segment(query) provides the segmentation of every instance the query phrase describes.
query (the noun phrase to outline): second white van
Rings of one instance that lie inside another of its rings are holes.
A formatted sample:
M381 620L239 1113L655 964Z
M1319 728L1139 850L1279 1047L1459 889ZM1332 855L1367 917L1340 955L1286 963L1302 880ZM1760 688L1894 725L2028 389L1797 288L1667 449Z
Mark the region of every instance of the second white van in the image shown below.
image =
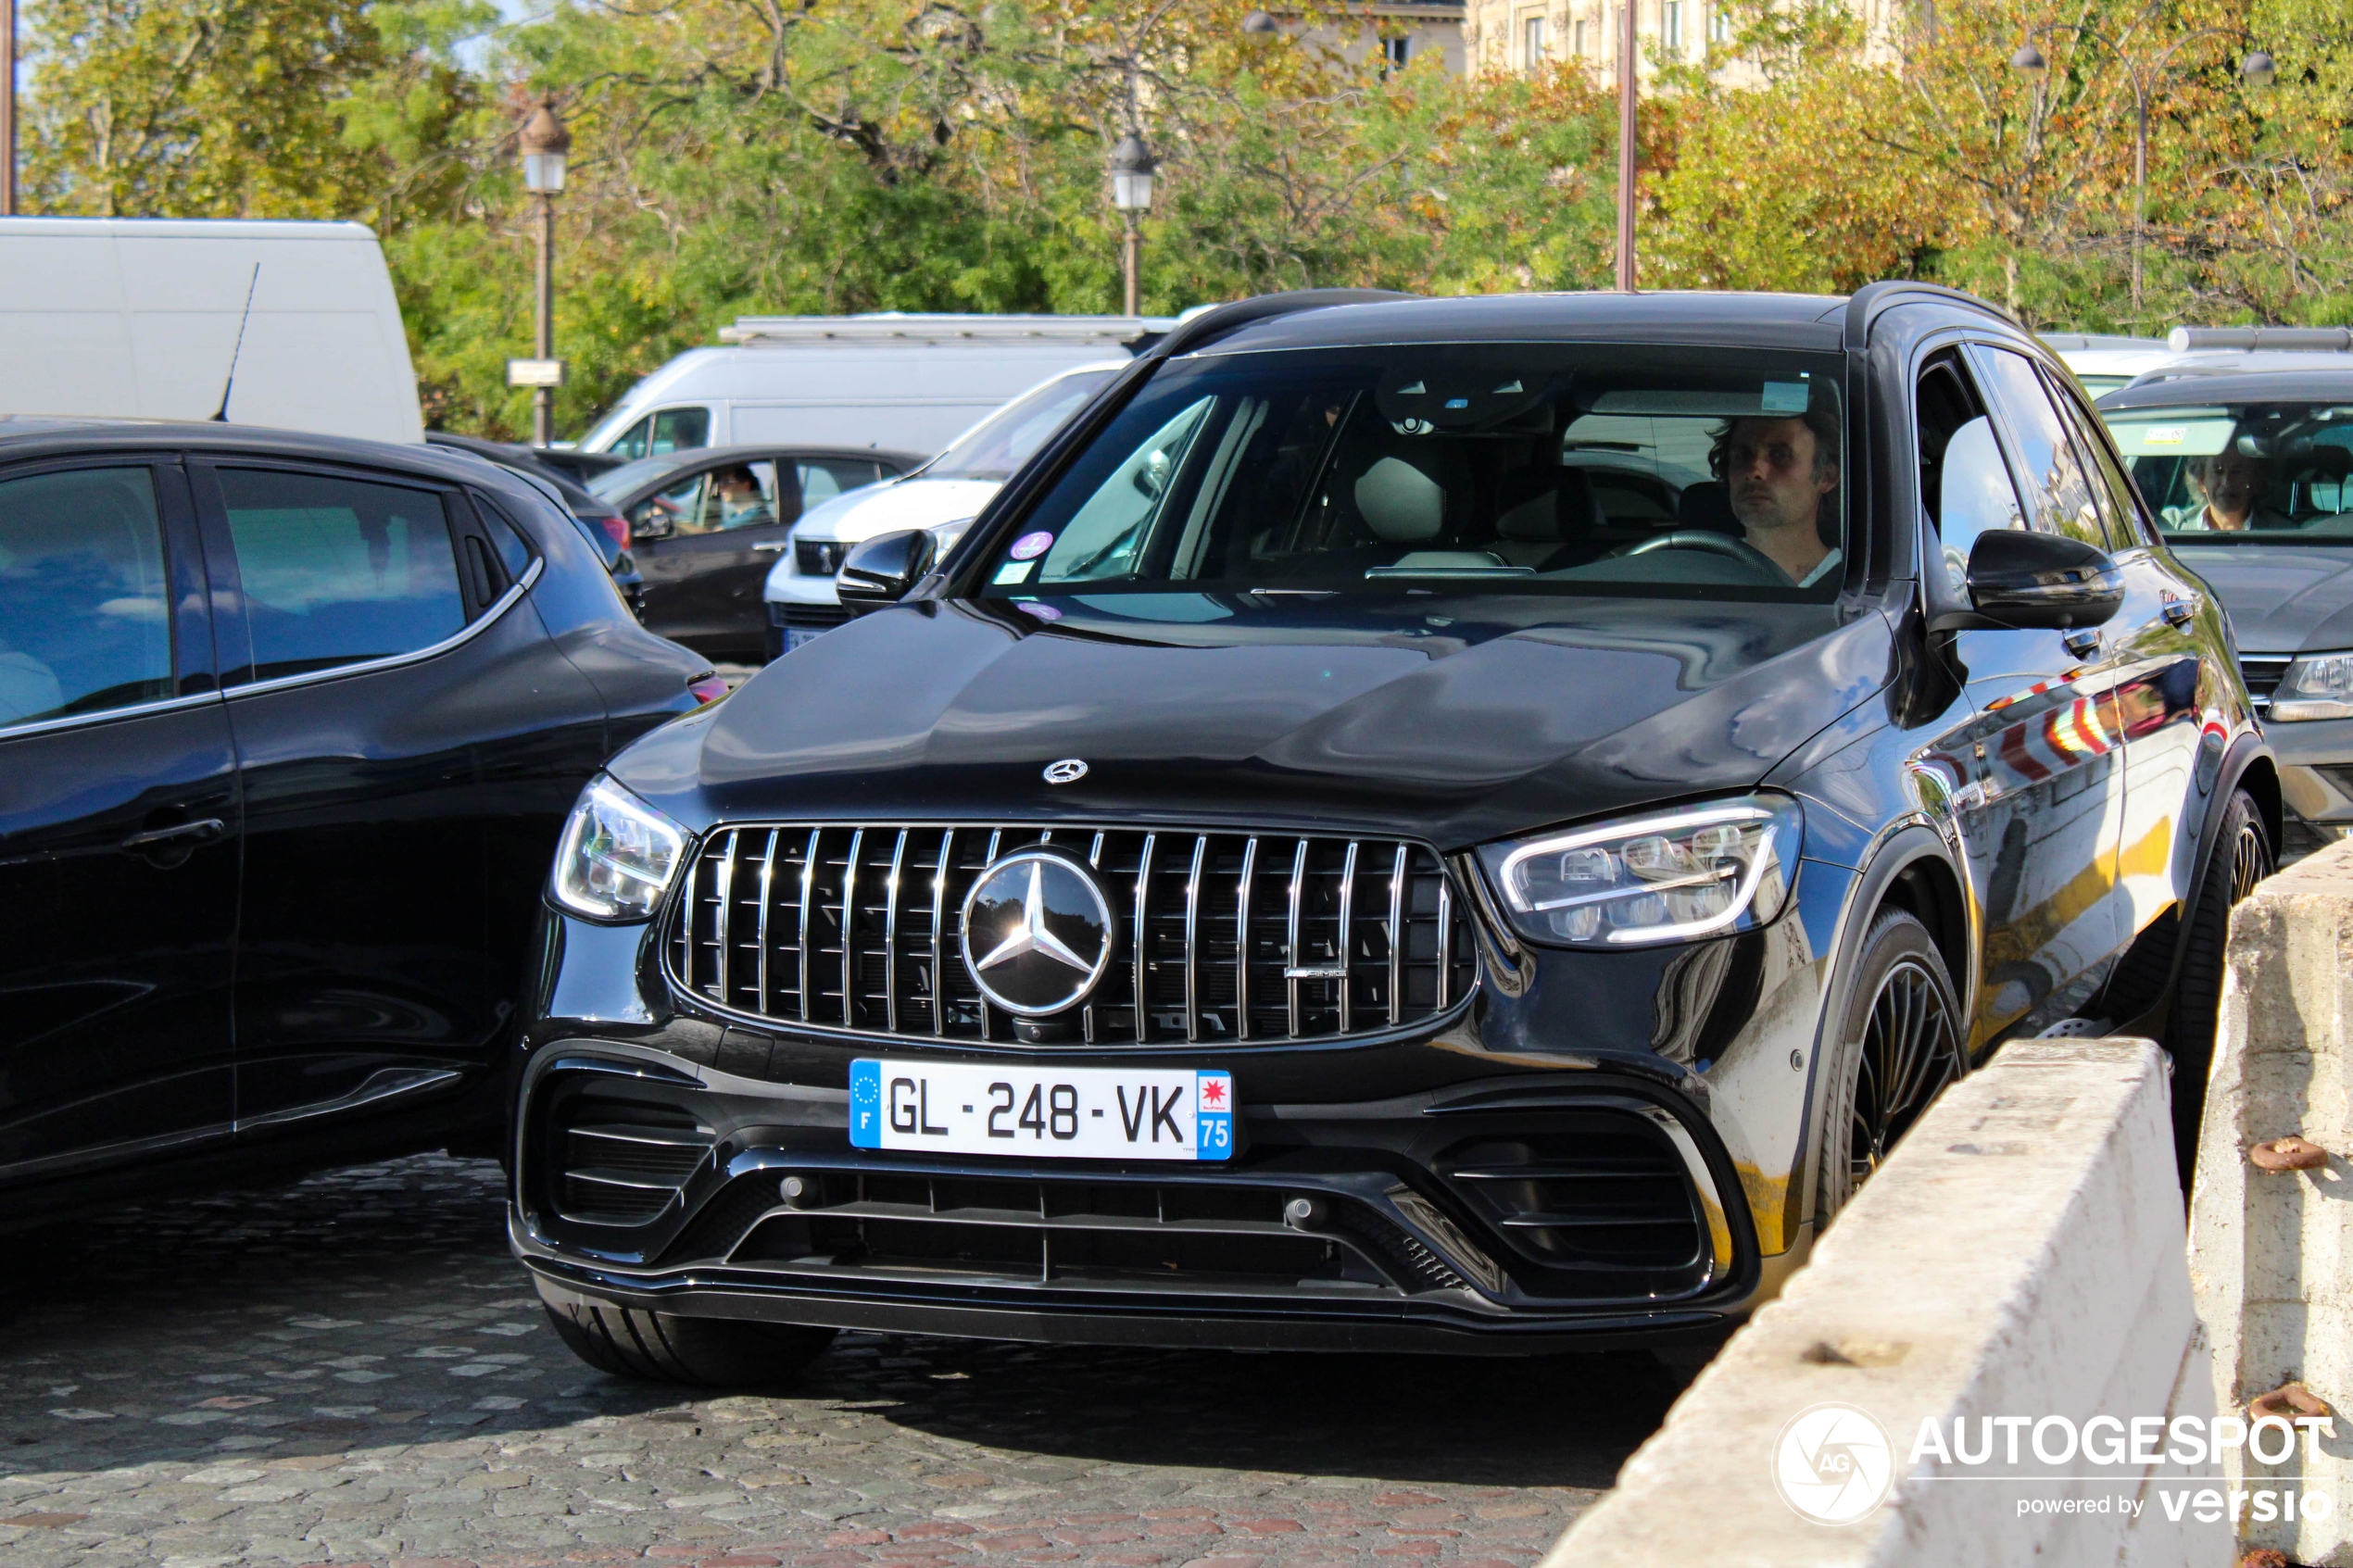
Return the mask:
M634 459L693 447L762 443L877 447L933 455L1011 398L1062 370L1137 351L1173 325L1173 318L881 313L857 317L747 317L722 332L723 346L690 349L644 379L580 442L581 450Z

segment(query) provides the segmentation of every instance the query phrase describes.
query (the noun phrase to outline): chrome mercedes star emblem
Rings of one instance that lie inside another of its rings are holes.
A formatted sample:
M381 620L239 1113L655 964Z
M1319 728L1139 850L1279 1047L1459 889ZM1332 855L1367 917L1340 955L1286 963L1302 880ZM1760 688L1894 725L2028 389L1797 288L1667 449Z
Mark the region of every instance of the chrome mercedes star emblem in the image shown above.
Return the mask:
M1085 776L1088 770L1088 764L1081 759L1063 759L1050 763L1043 771L1043 777L1048 784L1060 785L1073 783Z
M1017 1016L1035 1017L1060 1011L1079 1002L1101 978L1109 962L1113 946L1112 914L1102 890L1086 866L1050 849L1033 848L1014 851L993 863L975 882L963 902L963 956L976 985L989 1002Z

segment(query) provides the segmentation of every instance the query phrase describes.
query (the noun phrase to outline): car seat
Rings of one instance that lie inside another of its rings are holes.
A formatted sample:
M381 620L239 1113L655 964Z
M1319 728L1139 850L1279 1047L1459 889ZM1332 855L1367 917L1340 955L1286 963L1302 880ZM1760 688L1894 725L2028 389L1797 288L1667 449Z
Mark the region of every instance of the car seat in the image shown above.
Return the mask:
M1541 568L1568 546L1585 546L1604 519L1587 475L1581 469L1553 466L1525 471L1506 478L1495 523L1496 541L1491 547L1506 563Z

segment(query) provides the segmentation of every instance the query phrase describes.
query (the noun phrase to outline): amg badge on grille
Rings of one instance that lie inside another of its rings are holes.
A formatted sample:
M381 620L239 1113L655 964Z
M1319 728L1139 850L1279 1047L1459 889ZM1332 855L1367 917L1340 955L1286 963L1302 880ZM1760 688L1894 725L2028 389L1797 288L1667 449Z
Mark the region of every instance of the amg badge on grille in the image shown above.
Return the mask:
M1080 1003L1109 965L1113 946L1113 922L1107 899L1092 873L1085 865L1049 849L1030 848L1006 855L989 866L975 883L963 902L963 957L975 982L988 1001L1018 1017L1039 1017Z

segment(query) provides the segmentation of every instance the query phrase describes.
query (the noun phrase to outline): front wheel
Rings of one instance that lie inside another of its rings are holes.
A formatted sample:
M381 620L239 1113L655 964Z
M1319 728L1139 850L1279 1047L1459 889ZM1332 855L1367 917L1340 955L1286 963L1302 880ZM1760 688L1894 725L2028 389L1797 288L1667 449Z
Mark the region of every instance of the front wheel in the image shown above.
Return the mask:
M721 1388L774 1386L794 1379L829 1346L837 1331L832 1328L761 1323L659 1313L573 1298L550 1298L543 1292L543 1302L558 1336L578 1358L601 1372L642 1381Z
M1945 965L1922 922L1899 908L1880 912L1865 937L1844 1015L1828 1050L1824 1130L1818 1175L1816 1210L1818 1235L1847 1203L1945 1086L1961 1076L1960 1011Z

